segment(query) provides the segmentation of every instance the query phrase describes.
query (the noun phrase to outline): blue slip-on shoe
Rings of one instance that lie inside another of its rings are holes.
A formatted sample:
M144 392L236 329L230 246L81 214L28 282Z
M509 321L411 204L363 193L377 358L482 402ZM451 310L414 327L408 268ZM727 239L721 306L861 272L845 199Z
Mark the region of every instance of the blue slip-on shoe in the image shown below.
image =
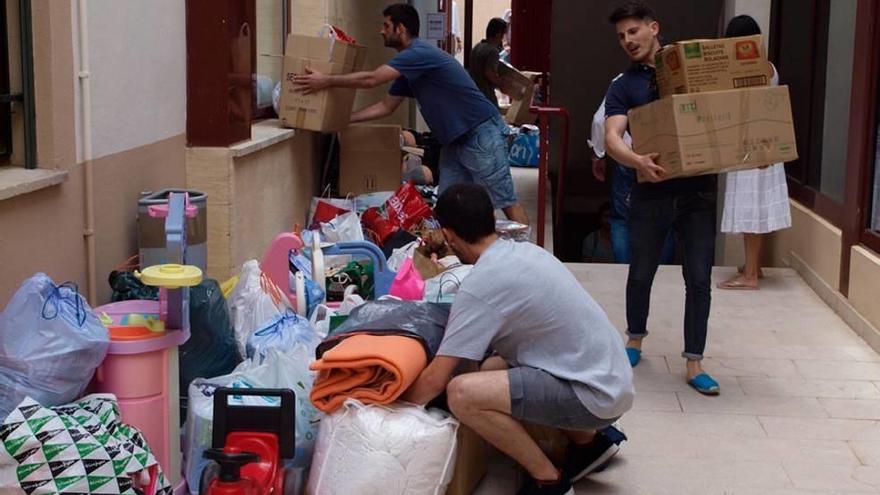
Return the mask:
M715 396L720 394L720 386L712 377L705 373L701 373L686 382L701 394Z
M630 363L632 367L636 367L639 362L641 357L641 350L634 348L628 347L625 349Z

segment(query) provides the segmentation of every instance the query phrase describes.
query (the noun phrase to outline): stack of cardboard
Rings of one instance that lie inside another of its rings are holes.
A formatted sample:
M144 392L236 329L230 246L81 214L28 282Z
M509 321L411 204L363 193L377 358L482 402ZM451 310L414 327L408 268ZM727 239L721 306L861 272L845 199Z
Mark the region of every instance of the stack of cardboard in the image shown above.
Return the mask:
M352 125L339 133L340 157L339 195L356 195L382 191L395 191L400 186L402 179L401 127L396 125Z
M297 91L293 81L295 75L306 73L307 68L329 75L337 75L355 72L362 69L366 58L366 47L325 38L292 34L288 36L283 64L283 75L279 107L279 116L284 126L320 132L334 132L348 127L356 90L351 88L333 88L306 95Z
M761 36L744 37L714 40L692 40L666 46L656 55L657 81L661 99L629 111L629 125L633 140L633 150L640 154L659 153L658 164L666 170L666 178L700 175L753 168L796 159L797 155L789 94L786 86L771 87L772 68L766 58Z
M502 82L502 87L511 97L511 103L504 113L505 119L509 124L518 125L533 123L537 117L529 111L534 97L536 80L541 73L533 72L521 72L505 62L500 62L498 68L498 75Z

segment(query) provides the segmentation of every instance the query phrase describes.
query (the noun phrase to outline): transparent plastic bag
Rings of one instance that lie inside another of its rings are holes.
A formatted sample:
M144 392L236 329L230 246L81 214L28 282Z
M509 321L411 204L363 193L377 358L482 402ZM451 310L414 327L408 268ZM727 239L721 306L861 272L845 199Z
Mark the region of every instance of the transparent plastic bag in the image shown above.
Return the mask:
M46 274L37 273L25 281L0 315L0 418L4 418L27 396L48 407L70 403L80 397L106 354L109 344L109 333L73 284L56 285Z

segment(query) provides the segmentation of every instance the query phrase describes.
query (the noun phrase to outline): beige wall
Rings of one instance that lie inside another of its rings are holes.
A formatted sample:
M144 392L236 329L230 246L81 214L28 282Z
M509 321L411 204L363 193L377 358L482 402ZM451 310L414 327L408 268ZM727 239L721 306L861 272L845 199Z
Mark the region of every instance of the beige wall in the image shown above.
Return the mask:
M472 45L479 43L485 36L485 30L490 20L494 17L503 17L504 12L511 7L511 0L473 0L474 7L473 20L473 36Z
M880 329L880 296L880 256L869 250L859 246L854 246L851 252L849 299L853 307L874 327Z
M839 284L841 252L841 231L837 228L796 201L791 201L792 227L769 236L766 243L765 256L769 256L768 262L769 266L783 266L791 264L790 258L792 253L796 255L820 277L824 283L836 291L839 291Z
M316 36L325 24L337 26L356 39L358 43L368 47L368 51L365 69L370 70L388 62L396 53L393 49L385 48L379 31L382 23L382 11L384 7L395 2L388 0L291 0L291 32L298 34ZM358 91L354 107L358 109L379 101L387 94L389 84L372 89ZM376 122L392 123L407 126L409 122L409 104L403 103L392 116Z
M311 199L317 193L321 163L319 134L298 130L295 136L257 151L236 157L234 150L223 148L191 148L186 151L187 187L208 193L208 276L222 281L238 273L243 262L252 259L260 259L271 241L278 233L291 230L296 223L303 225Z
M46 272L58 283L69 280L78 283L83 294L87 292L86 258L84 236L84 167L76 160L77 140L76 136L77 114L74 107L78 90L75 75L73 2L50 0L33 0L34 51L38 161L39 168L68 170L68 179L62 184L0 201L0 270L0 308L4 305L25 278L38 271ZM184 185L184 140L181 131L182 121L165 127L160 131L170 136L106 154L93 162L98 303L108 302L110 293L107 281L108 272L136 251L136 223L138 193L143 190ZM149 24L126 22L127 31L114 38L107 38L107 32L92 34L92 41L105 45L111 42L121 54L120 47L128 47L132 36L139 39L132 29L153 30ZM126 102L120 102L113 125L122 128L138 128L136 123L125 121ZM153 121L137 123L149 127L167 121L163 117ZM97 96L102 105L109 104L108 94L99 92ZM156 66L154 72L167 71L168 66ZM171 29L166 23L161 29ZM99 4L90 2L92 9Z
M88 0L87 5L88 46L91 99L92 158L98 158L161 141L185 133L186 117L186 47L184 2L177 0ZM75 71L80 71L79 45L78 2L72 2L72 34ZM76 74L73 70L66 75L78 86ZM77 134L82 136L82 123L77 114ZM80 91L76 91L77 111L81 111ZM84 160L81 143L79 161Z

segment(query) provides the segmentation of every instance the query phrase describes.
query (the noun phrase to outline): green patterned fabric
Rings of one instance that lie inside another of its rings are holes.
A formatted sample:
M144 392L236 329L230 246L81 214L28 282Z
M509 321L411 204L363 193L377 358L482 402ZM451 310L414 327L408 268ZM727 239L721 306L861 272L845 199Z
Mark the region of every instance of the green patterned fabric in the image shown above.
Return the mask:
M142 434L135 428L121 422L115 396L108 394L94 394L68 405L46 408L28 397L0 424L0 492L17 487L27 495L56 494L136 494L146 469L157 477L155 494L171 494L172 490Z

